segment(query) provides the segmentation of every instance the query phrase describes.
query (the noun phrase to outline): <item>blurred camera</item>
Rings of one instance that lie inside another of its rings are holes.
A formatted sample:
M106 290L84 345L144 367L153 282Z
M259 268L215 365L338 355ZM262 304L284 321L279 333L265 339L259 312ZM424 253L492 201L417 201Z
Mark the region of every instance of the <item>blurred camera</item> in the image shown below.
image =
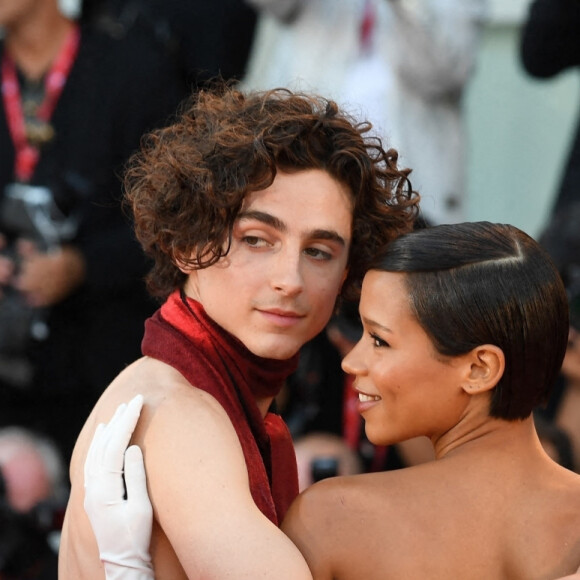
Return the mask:
M24 238L34 241L40 250L46 252L57 249L64 242L73 238L77 233L79 200L83 196L76 193L75 187L67 185L65 193L59 196L47 187L18 183L12 183L5 186L4 195L0 203L0 230L6 238L6 244L1 253L11 259L18 271L19 260L15 247L16 240ZM5 286L2 290L0 305L0 355L11 357L22 357L27 350L31 340L44 340L48 335L48 327L45 322L46 314L43 310L30 307L23 296L13 286ZM9 372L5 379L14 386L24 387L30 373L26 372L23 380L20 373Z
M0 223L3 230L16 237L35 240L45 251L58 247L62 242L70 239L75 235L77 228L77 219L74 214L66 215L56 202L55 197L49 188L19 183L10 183L5 188L5 193L0 210Z
M326 457L317 457L312 460L311 465L311 473L312 481L315 482L331 477L337 476L339 467L338 458L330 456Z

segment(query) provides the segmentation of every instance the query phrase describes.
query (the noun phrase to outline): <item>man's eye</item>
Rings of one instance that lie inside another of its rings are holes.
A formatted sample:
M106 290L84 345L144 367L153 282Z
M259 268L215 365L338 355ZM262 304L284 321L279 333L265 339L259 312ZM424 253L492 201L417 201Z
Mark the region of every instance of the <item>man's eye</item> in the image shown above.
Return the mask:
M316 259L321 260L329 260L333 257L330 253L317 248L307 248L305 251L306 254Z
M256 236L246 236L242 238L243 242L250 246L255 247L261 247L265 245L266 241Z

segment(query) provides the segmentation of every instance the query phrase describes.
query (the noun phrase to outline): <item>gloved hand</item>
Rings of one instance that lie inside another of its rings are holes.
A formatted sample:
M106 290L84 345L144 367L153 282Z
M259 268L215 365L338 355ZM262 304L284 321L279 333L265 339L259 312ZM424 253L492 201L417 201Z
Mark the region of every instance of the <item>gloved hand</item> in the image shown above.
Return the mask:
M141 449L135 445L127 448L143 404L143 397L139 394L127 404L120 405L109 423L98 426L89 449L84 467L85 487L85 498L84 505L96 537L107 580L155 580L149 550L152 525L152 508L147 492L145 471Z

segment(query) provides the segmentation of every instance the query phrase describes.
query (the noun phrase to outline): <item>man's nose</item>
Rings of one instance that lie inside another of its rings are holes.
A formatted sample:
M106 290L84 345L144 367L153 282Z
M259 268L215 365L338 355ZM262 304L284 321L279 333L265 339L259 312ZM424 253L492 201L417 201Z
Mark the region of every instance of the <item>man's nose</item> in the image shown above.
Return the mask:
M272 286L276 291L288 296L294 296L300 293L303 289L304 283L302 271L301 257L300 253L287 251L278 253L275 258L274 264L272 264L271 279Z

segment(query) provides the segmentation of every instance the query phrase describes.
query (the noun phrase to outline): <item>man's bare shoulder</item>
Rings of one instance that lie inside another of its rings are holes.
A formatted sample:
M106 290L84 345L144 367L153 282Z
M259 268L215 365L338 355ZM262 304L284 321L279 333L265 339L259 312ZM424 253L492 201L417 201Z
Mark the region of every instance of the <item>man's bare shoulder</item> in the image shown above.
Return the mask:
M200 565L213 570L219 561L215 538L227 535L223 528L224 514L228 514L228 521L240 520L239 530L247 520L249 525L263 527L263 518L252 500L247 470L240 442L226 411L212 396L194 386L172 367L146 356L126 368L105 391L87 421L77 443L71 469L72 493L68 511L68 528L81 529L88 533L83 543L90 544L81 561L98 565L98 557L83 508L83 467L91 440L98 424L109 421L119 404L127 402L140 392L144 400L140 418L131 441L142 448L146 468L148 491L153 506L155 522L152 543L152 555L161 577L185 577L186 572ZM73 536L67 528L66 546ZM191 546L197 547L193 555Z
M149 357L143 357L126 367L105 390L86 421L77 441L71 463L71 479L82 474L85 457L93 435L99 423L108 423L118 406L129 401L137 394L143 394L144 402L141 417L131 441L145 448L157 444L163 444L166 438L170 439L177 430L189 427L195 431L204 419L210 417L226 429L230 428L230 423L225 412L219 403L210 395L196 388L180 373L170 365ZM155 429L155 437L145 438L145 433ZM177 429L170 429L171 425Z

